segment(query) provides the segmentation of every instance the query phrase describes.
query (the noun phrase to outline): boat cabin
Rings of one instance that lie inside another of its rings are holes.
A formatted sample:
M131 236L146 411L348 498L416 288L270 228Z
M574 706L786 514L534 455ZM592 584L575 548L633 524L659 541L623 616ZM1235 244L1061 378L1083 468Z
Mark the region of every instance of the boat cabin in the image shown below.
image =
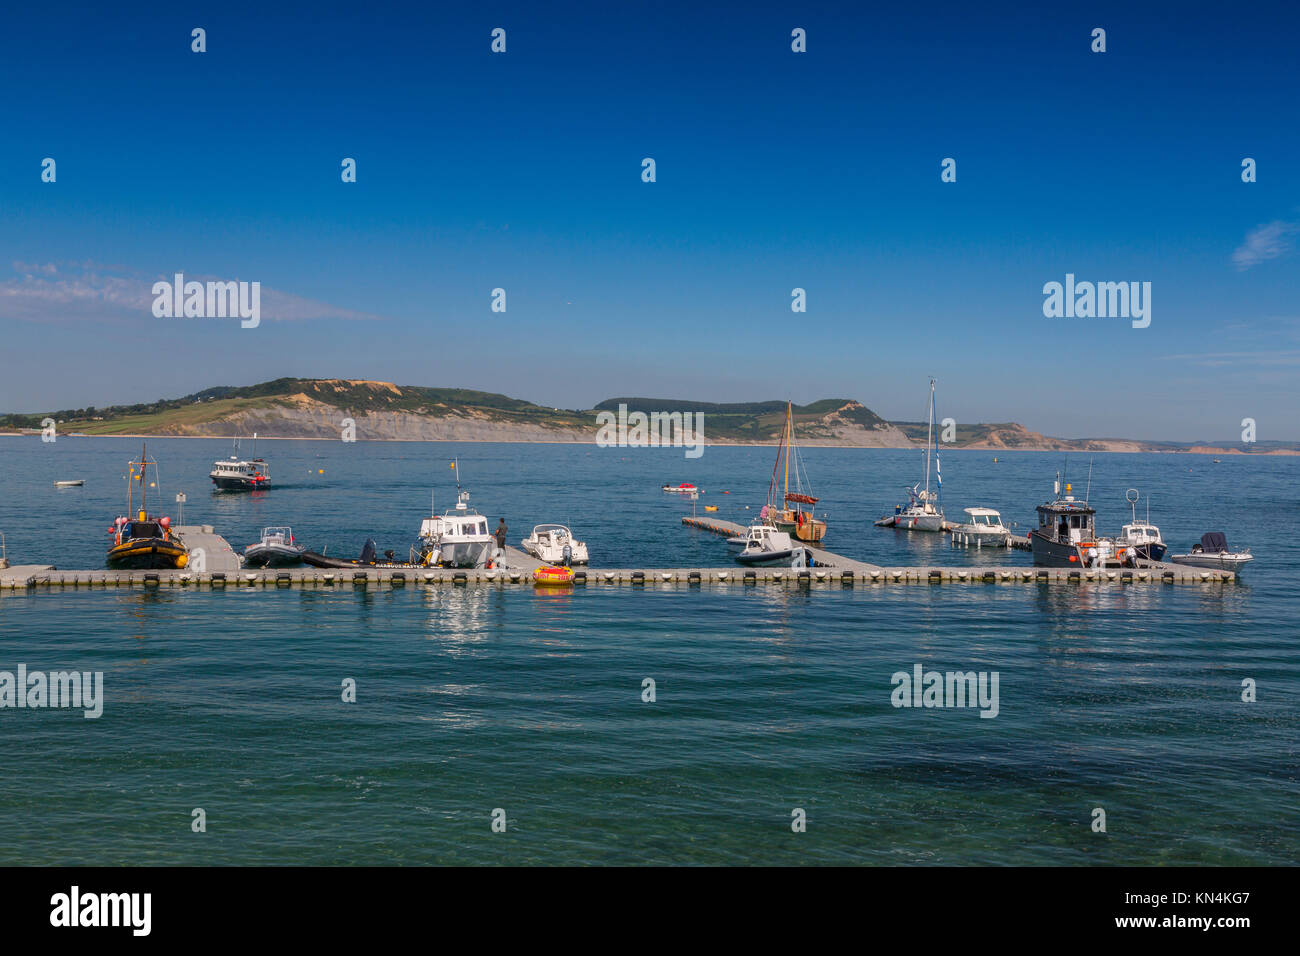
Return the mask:
M1039 520L1038 533L1051 540L1064 544L1077 544L1095 540L1095 510L1085 504L1076 502L1073 497L1068 496L1036 508Z
M991 531L999 531L1006 530L999 511L992 509L975 507L963 509L970 519L967 523L979 529L987 529Z
M269 477L267 463L262 459L256 459L249 461L239 461L231 460L215 462L212 477L221 477L255 479L265 479Z
M1134 546L1141 546L1145 544L1163 544L1162 536L1158 527L1144 522L1138 522L1123 526L1120 538Z

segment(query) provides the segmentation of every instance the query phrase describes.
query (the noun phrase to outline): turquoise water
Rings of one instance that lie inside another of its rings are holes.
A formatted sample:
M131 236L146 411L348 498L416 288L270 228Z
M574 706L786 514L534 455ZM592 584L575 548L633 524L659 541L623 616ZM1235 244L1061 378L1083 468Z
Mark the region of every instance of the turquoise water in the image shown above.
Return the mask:
M1153 494L1152 517L1176 548L1216 529L1257 554L1241 584L1229 587L960 585L859 588L595 588L553 593L487 588L22 593L0 596L0 668L103 670L106 702L98 721L74 711L0 709L0 863L1294 863L1300 860L1296 560L1296 459L1097 455L1091 491L1103 531L1127 521L1126 486ZM404 551L435 487L440 509L454 497L447 461L455 454L480 510L509 520L513 543L537 521L565 520L590 544L594 566L726 565L723 541L679 526L691 504L657 490L663 482L695 481L726 518L762 503L771 469L771 449L711 448L696 462L664 450L621 451L565 446L258 442L280 486L260 497L210 494L205 472L228 442L157 440L164 496L187 490L186 520L207 522L241 546L265 524L292 524L303 543L354 552L366 535ZM139 445L125 440L65 438L50 446L31 439L0 439L0 523L13 562L100 567L110 518L121 510L123 463ZM951 551L943 540L871 528L915 478L920 457L909 452L806 449L805 456L830 519L830 549L881 564L1029 563L1027 553ZM948 512L979 503L1024 524L1049 492L1060 454L953 452L943 456ZM893 708L891 674L925 668L999 672L999 710ZM55 492L55 478L86 478L86 488ZM1088 462L1074 456L1068 468L1082 490ZM207 833L190 832L193 808L207 811ZM344 678L357 681L357 703L339 700ZM1242 679L1258 682L1258 701L1241 702ZM1107 833L1091 832L1093 808L1107 811ZM807 811L807 832L791 832L792 809ZM493 809L505 809L507 832L491 831ZM643 679L656 681L656 701L642 702Z

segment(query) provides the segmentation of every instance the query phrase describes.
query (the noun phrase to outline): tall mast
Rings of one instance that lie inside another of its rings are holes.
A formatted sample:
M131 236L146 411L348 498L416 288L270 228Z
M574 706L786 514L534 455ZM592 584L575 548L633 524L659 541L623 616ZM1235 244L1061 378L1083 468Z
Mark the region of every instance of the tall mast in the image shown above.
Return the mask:
M145 512L147 518L146 493L146 481L145 477L147 465L147 446L142 443L141 470L140 476L141 490L141 503L140 508L141 512Z
M925 475L925 487L927 499L929 498L930 476L931 447L933 434L934 414L934 389L935 381L931 378L930 383L931 390L930 394L927 436L926 462Z
M790 443L792 439L791 404L788 399L787 408L786 430L785 451L785 466L784 493L788 494L789 461Z

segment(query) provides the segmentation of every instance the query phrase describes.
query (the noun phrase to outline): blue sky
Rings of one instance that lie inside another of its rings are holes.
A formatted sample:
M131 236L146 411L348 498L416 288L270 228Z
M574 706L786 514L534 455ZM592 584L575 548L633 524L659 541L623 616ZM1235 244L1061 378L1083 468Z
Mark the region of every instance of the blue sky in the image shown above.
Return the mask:
M865 8L860 4L716 6L661 3L289 7L232 4L6 10L0 36L0 74L6 94L0 155L0 412L169 398L216 384L249 384L284 375L362 378L486 389L561 407L586 407L615 394L730 401L855 397L889 418L921 418L930 375L939 379L939 412L962 421L1017 421L1052 435L1232 439L1246 416L1259 421L1259 439L1300 440L1300 138L1294 45L1300 15L1284 6L1088 4ZM155 319L148 287L174 274L262 282L265 317L256 330L225 319ZM1044 318L1042 286L1069 273L1081 280L1152 282L1152 321ZM141 351L156 359L146 375L120 375L122 362ZM790 312L791 288L807 289L808 313ZM492 28L507 29L507 53L489 52ZM808 53L790 52L792 28L807 29ZM940 183L942 158L957 159L957 183ZM190 52L190 30L206 28L208 52ZM342 158L358 160L358 182L340 182ZM489 311L492 288L507 289L508 312ZM1090 52L1092 28L1107 29L1107 53ZM1258 161L1258 182L1241 182L1242 158ZM656 159L657 183L641 182L641 158ZM57 183L39 180L45 156L57 160Z

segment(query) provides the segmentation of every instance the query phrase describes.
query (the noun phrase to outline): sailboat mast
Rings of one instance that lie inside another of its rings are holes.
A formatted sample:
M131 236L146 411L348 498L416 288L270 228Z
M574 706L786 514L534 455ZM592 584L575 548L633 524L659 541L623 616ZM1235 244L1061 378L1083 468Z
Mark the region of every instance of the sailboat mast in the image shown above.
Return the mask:
M930 395L928 419L925 476L925 488L927 495L927 500L929 496L931 449L933 435L934 413L934 389L935 381L931 379L930 386L931 390Z
M787 407L786 432L785 449L785 465L784 494L788 494L789 462L790 444L792 437L791 408L791 404L788 400Z

